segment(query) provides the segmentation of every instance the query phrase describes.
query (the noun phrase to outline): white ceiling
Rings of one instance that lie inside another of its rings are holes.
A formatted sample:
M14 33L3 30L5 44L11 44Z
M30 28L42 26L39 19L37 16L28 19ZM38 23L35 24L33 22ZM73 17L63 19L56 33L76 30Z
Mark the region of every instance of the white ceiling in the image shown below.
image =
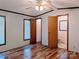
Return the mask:
M47 1L47 5L45 6L46 8L44 10L41 11L37 11L34 9L34 6L35 6L35 0L0 0L0 9L10 10L11 11L19 12L20 13L31 15L35 16L41 14L52 9L52 8L54 9L55 6L56 8L65 8L65 7L78 7L79 6L79 0L50 0L51 3L49 5ZM53 6L54 6L54 7Z

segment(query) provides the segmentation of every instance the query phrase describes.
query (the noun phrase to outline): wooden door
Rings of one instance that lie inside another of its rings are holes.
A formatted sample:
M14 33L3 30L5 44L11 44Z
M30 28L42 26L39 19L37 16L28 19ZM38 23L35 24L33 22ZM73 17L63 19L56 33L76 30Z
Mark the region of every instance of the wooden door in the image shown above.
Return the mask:
M48 47L51 48L57 48L58 35L58 28L57 30L58 26L58 17L56 16L49 16L48 19Z
M31 18L31 35L30 44L36 44L36 20L33 18Z

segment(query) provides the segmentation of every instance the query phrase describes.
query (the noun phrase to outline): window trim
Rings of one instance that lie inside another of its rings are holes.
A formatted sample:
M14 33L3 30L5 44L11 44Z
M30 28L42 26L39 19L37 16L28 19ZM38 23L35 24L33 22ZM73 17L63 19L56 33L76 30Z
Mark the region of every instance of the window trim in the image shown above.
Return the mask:
M4 17L4 44L0 44L0 46L6 45L6 16L0 15L0 17Z
M23 22L23 40L26 41L30 40L31 38L31 22L30 19L24 19ZM26 20L30 21L30 39L24 39L25 33L25 20Z

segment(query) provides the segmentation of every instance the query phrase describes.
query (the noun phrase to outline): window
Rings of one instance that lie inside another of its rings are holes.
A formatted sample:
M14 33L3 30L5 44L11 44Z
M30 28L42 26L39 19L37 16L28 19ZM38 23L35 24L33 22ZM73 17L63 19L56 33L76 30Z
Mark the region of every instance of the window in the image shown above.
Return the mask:
M25 18L24 23L24 39L25 41L30 39L30 20L26 20Z
M5 17L4 16L0 16L0 45L5 45L6 44L5 35L6 31L5 33Z

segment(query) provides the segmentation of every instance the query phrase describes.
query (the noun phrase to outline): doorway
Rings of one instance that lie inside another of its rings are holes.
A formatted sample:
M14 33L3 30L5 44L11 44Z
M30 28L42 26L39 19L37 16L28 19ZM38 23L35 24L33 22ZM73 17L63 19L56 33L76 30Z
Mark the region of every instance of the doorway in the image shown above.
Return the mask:
M43 19L40 18L36 19L36 41L37 43L41 43L42 45L42 20Z
M59 16L58 17L58 48L68 49L68 15L61 15Z
M36 44L36 19L34 18L30 18L30 22L31 26L30 24L31 32L30 30L31 34L30 44Z
M58 16L49 16L48 19L48 47L50 48L54 48L52 49L57 48L61 48L69 50L68 49L68 41L69 43L68 36L68 31L69 33L68 29L69 23L68 25L69 18L68 20L69 15L62 15Z

